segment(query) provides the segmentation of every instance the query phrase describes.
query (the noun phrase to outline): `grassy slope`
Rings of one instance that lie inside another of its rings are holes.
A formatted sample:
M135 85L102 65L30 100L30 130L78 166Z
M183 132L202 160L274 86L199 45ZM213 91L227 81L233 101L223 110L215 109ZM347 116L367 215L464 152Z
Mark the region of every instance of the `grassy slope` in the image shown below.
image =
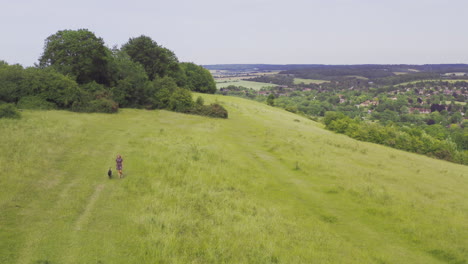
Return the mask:
M24 112L21 120L0 120L0 165L2 169L0 180L0 263L145 263L465 263L468 259L468 167L352 140L322 129L317 123L278 109L238 98L204 95L206 101L219 100L231 112L228 120L213 119L164 111L124 110L115 115L95 114L81 114L59 111L39 112ZM108 180L106 172L118 153L123 155L126 178Z
M238 86L242 86L247 88L251 88L255 90L259 90L262 88L267 87L271 87L278 86L275 84L266 83L250 81L240 80L235 80L237 81L221 82L217 82L216 84L218 89L226 87L230 85Z

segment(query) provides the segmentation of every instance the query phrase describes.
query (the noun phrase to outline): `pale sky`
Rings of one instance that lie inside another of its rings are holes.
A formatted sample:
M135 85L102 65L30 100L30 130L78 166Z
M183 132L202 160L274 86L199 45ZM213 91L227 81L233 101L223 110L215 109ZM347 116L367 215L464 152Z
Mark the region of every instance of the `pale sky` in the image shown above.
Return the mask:
M130 1L108 0L0 0L0 59L12 64L19 63L25 66L32 66L41 55L45 39L59 30L86 28L103 38L107 46L122 45L131 37L149 36L159 44L174 51L180 60L204 64L262 63L269 64L405 64L468 63L468 0L272 0L165 0L134 0Z

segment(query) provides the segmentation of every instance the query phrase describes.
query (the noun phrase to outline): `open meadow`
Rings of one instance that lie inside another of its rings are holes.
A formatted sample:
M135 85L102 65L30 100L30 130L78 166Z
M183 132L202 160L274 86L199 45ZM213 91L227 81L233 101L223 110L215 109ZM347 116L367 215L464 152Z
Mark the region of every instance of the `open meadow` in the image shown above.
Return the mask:
M325 83L330 81L324 80L307 79L299 78L294 78L294 84L303 84L301 83L308 84L320 84Z
M468 263L468 167L355 140L324 130L320 124L277 108L239 98L216 95L201 95L207 103L218 101L229 111L229 119L216 119L164 111L122 109L116 114L82 114L65 111L23 111L20 120L0 119L0 166L3 172L0 181L0 263L278 263ZM124 178L108 180L106 173L109 167L115 168L115 157L119 153L124 158Z

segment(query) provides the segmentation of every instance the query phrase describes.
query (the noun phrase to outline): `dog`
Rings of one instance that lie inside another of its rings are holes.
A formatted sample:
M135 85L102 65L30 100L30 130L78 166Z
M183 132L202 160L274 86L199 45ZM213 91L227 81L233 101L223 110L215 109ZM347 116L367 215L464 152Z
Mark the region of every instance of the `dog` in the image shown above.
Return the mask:
M112 177L112 171L110 167L107 173L110 180Z

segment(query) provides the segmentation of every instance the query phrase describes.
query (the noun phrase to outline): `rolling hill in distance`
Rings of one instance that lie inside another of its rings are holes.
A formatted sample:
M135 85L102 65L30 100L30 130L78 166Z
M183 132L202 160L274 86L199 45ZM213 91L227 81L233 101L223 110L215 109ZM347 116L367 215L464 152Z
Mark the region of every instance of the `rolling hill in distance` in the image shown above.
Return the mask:
M218 102L229 111L229 119L215 119L160 110L156 111L122 109L116 114L83 114L64 111L24 111L20 120L0 119L1 146L0 165L2 169L0 203L0 263L468 263L468 167L355 140L323 129L323 125L289 112L245 99L215 95L195 94L203 97L206 103ZM114 167L116 154L122 154L124 161L124 178L108 180L106 173L109 167Z

